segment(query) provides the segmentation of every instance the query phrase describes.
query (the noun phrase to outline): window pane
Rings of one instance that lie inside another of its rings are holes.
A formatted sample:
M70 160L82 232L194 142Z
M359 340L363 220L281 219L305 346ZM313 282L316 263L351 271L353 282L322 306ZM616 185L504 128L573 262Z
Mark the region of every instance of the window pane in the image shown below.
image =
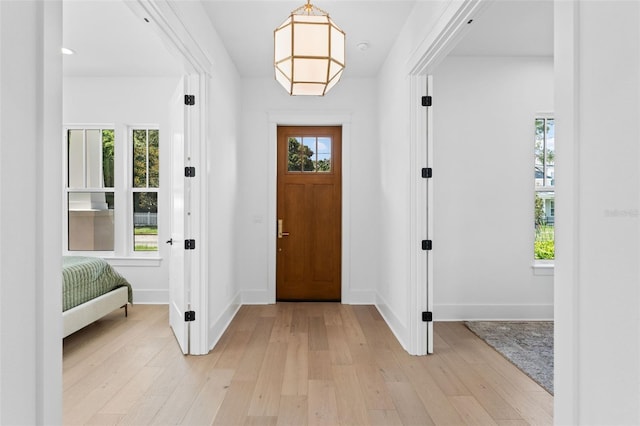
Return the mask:
M304 160L303 167L303 171L314 171L315 154L316 146L316 137L303 137L303 144L302 151Z
M138 188L147 188L147 130L133 130L133 187Z
M546 159L545 163L546 169L546 174L547 180L545 184L547 186L554 186L555 180L555 134L554 119L546 119L545 137Z
M86 142L86 188L102 188L102 142L101 131L97 129L87 129L85 132Z
M304 155L302 148L301 137L290 137L288 141L288 171L297 172L302 171L302 163L310 159Z
M86 129L73 129L68 131L67 137L68 155L68 188L93 188L114 187L114 130Z
M103 187L110 188L114 188L114 130L102 130L102 158L103 180Z
M68 193L68 248L72 251L114 251L114 215L113 192L81 192L81 193Z
M157 205L157 192L134 192L133 197L133 202L134 208L133 212L134 234L134 251L158 251Z
M331 138L327 137L319 137L317 140L317 156L316 171L321 172L331 172L331 157L332 143Z
M555 138L554 119L538 118L535 122L535 185L539 187L543 186L548 187L554 186L554 175L555 171L554 167L555 153Z
M149 181L149 188L159 188L159 130L149 130L148 133L149 142L148 145L148 159Z
M74 129L72 130L68 130L67 139L68 173L68 188L84 188L84 131L80 129Z
M535 236L534 247L535 259L554 259L555 251L554 247L555 235L555 191L540 191L535 193Z

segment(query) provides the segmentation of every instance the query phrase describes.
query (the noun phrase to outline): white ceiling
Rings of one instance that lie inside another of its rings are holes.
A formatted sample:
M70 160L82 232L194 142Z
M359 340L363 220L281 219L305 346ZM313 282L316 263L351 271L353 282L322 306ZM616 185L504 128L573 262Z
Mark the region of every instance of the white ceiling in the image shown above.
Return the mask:
M306 0L289 1L283 0L264 0L260 1L238 0L203 0L204 7L228 50L240 73L244 77L273 76L273 32L289 15L292 10L306 3ZM388 52L414 6L415 0L358 0L354 1L340 0L313 0L312 4L326 11L332 19L346 34L346 59L347 67L344 72L344 77L372 77L376 75ZM362 51L356 46L362 42L370 44L368 50Z
M481 15L474 19L466 35L456 46L450 54L460 56L468 55L477 56L553 56L553 0L494 0L483 10Z
M63 69L65 76L172 76L181 74L182 70L147 23L135 16L123 0L63 0L63 45L76 51L75 55L64 57ZM553 52L553 0L493 0L472 23L467 34L452 51L452 55L521 55L551 56ZM242 77L273 76L273 31L292 11L307 0L201 0L205 9ZM332 18L347 34L347 68L344 75L350 77L372 77L376 75L388 52L416 2L429 0L319 0L312 3L328 12ZM368 42L369 49L362 51L356 46L361 42Z
M164 46L158 36L148 28L147 23L137 18L123 0L63 0L63 46L74 50L76 54L63 57L63 75L68 76L165 76L182 75L182 70Z

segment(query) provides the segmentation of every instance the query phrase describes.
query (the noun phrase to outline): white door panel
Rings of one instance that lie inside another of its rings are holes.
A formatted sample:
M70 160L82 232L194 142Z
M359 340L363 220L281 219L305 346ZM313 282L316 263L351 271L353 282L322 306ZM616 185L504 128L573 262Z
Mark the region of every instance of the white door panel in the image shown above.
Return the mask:
M189 323L185 321L185 313L188 309L189 269L187 264L188 259L185 255L186 211L185 207L188 201L188 190L184 172L186 143L185 138L185 129L186 111L184 102L185 86L184 80L181 79L171 99L170 112L171 150L171 233L170 278L169 287L170 325L183 353L189 353Z

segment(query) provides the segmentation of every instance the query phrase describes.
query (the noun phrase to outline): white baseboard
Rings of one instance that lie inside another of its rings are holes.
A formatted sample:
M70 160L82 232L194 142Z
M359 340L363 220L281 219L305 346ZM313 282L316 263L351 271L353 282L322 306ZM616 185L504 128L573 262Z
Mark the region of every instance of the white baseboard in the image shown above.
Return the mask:
M458 304L452 305L440 304L435 304L433 310L433 321L497 320L530 321L553 320L554 308L552 304L538 305L500 305Z
M409 346L409 329L389 307L385 300L378 295L377 296L375 305L378 310L389 327L403 348L408 351Z
M212 350L216 345L223 334L231 322L242 305L240 302L241 300L240 293L232 300L227 307L209 327L208 334L209 350Z
M137 289L133 288L133 304L169 304L169 293L168 289Z

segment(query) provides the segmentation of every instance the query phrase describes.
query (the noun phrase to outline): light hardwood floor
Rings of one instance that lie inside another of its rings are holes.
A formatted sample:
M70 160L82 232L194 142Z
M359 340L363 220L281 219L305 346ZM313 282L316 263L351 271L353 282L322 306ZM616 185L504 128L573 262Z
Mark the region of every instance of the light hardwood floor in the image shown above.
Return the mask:
M375 307L342 305L334 303L281 303L267 306L243 306L215 348L207 356L182 356L169 328L167 306L136 305L130 308L128 318L118 311L64 339L64 425L85 424L286 425L500 425L553 424L553 397L474 335L461 323L435 323L435 355L420 357L410 356L402 349Z

